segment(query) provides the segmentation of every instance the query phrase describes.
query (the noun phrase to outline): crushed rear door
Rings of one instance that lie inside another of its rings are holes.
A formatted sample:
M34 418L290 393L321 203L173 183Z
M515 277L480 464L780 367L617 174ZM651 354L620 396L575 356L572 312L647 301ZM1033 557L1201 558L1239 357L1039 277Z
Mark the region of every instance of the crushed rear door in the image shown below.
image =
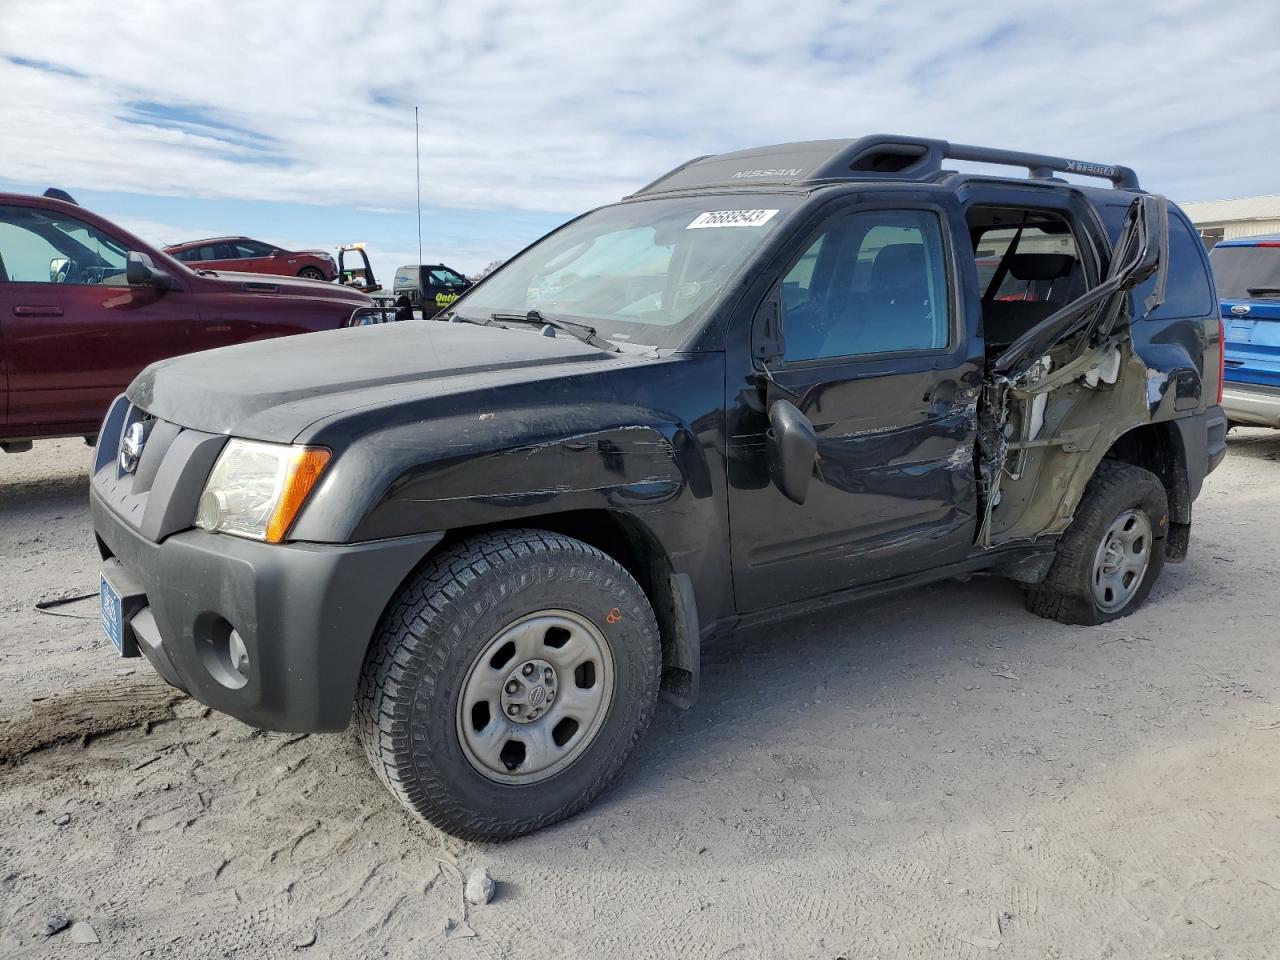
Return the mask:
M1145 365L1130 347L1131 291L1156 273L1157 281L1142 306L1144 316L1164 301L1165 277L1160 265L1168 263L1168 204L1164 196L1140 195L1129 206L1103 281L1022 335L990 364L980 407L979 442L980 493L984 512L977 542L984 547L1061 532L1068 524L1098 455L1090 456L1105 426L1128 415L1141 417L1145 400Z

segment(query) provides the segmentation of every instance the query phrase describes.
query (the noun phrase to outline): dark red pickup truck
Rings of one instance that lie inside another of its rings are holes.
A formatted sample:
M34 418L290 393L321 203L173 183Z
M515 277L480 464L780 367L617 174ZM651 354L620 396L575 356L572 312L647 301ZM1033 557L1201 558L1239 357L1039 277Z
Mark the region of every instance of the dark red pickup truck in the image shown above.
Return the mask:
M230 344L342 327L350 322L354 311L374 305L368 296L350 288L311 280L193 269L72 202L52 198L0 193L0 449L11 452L29 449L32 439L67 436L94 437L109 404L144 367L156 360Z

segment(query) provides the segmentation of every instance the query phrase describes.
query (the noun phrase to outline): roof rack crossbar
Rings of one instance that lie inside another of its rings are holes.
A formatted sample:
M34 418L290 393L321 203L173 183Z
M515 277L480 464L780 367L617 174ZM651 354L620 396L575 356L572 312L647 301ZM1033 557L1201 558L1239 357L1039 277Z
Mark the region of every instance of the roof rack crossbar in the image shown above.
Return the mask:
M1140 189L1136 172L1127 166L1082 161L1046 155L959 144L947 144L945 155L948 159L1026 167L1033 178L1046 178L1055 172L1102 178L1110 181L1116 189L1136 190Z
M1125 166L1079 161L1060 157L947 142L943 140L889 135L869 135L854 140L809 176L810 180L847 179L851 172L860 177L882 177L892 179L929 179L942 171L942 161L946 159L1025 167L1032 178L1045 179L1059 172L1107 179L1118 189L1138 190L1139 184L1135 171Z

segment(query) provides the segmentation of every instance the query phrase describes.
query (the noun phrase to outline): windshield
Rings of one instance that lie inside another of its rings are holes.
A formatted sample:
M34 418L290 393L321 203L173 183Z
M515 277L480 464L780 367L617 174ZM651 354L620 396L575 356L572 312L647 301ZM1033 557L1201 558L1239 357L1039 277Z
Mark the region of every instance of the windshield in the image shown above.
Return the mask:
M494 314L525 314L534 309L550 318L588 324L606 339L658 347L676 346L685 339L724 286L802 199L796 195L750 195L657 199L625 203L592 212L541 241L501 269L455 305L458 315L480 321Z
M1219 296L1228 299L1280 299L1280 244L1272 246L1222 246L1214 248L1210 253L1210 259Z

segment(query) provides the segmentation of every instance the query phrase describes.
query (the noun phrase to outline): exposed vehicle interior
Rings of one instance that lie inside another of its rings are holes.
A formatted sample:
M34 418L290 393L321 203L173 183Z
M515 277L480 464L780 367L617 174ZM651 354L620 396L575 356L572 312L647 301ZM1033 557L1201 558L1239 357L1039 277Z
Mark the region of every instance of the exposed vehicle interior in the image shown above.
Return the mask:
M989 356L994 356L1036 325L1086 292L1090 283L1069 221L1060 214L1052 211L975 205L967 211L966 218L975 253L982 299L984 331Z

